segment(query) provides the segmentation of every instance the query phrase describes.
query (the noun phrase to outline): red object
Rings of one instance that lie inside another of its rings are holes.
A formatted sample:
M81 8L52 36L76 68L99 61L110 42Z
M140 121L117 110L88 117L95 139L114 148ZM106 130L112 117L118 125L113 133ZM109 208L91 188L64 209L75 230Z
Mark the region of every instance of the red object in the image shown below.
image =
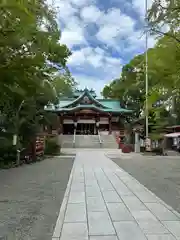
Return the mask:
M123 149L124 145L124 144L120 142L119 145L119 149Z
M125 153L130 153L132 150L130 146L128 145L124 145L122 148L122 152Z

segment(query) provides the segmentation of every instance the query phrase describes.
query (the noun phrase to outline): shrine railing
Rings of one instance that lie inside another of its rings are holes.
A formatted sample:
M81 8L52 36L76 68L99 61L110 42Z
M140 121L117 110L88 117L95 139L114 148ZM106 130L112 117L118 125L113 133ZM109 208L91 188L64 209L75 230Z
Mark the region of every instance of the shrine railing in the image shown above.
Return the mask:
M101 147L102 146L102 142L100 132L98 129L98 135L100 146Z

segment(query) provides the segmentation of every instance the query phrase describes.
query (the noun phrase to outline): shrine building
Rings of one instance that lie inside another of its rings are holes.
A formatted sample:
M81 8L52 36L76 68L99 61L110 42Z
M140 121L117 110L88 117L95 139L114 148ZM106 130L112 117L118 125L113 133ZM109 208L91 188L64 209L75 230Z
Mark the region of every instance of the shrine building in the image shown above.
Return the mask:
M72 97L66 97L59 100L59 104L55 105L50 105L45 108L46 112L47 111L55 112L57 114L59 121L59 126L62 134L72 134L76 133L78 135L97 135L99 131L105 131L110 134L114 131L123 131L124 129L123 119L129 116L132 112L132 110L124 109L126 108L121 107L121 104L119 100L98 98L93 90L89 90L86 88L83 90L76 90Z

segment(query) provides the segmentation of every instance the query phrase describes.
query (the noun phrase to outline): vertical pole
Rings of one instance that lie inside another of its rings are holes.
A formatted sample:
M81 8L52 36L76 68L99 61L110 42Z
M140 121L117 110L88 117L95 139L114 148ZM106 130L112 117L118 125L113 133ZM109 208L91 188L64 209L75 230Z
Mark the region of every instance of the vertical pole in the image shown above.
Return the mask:
M145 43L145 82L146 98L146 142L148 143L149 133L148 124L149 126L148 117L149 114L148 109L148 51L147 53L148 49L148 30L147 13L148 11L147 0L145 0L145 24L146 28ZM146 146L147 148L147 145Z

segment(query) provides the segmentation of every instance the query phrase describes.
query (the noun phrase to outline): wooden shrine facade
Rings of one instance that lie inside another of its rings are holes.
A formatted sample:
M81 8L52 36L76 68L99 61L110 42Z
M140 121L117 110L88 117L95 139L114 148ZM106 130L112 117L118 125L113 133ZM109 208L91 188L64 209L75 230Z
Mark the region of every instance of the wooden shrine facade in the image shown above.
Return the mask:
M76 93L73 98L60 99L59 105L52 107L47 107L46 110L56 112L58 117L59 127L59 131L63 134L73 134L75 130L77 134L98 134L98 131L105 131L110 134L114 131L118 131L123 128L123 124L124 120L123 118L127 117L133 111L121 108L120 102L118 100L104 99L97 99L95 95L94 91L86 89L84 90L78 91L79 95Z

